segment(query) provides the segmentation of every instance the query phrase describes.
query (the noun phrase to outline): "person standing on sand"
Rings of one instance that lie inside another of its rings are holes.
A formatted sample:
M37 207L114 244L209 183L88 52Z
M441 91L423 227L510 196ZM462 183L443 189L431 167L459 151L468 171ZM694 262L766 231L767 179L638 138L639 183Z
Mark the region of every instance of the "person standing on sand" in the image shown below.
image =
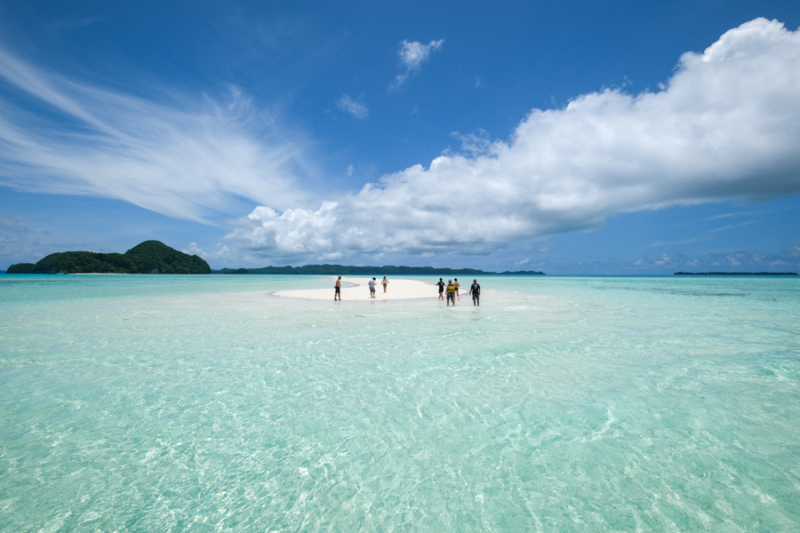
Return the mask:
M470 288L470 294L472 295L473 303L474 305L478 306L480 305L479 301L480 293L480 286L475 278Z
M454 278L454 282L453 285L455 286L456 290L456 297L457 295L459 302L460 300L460 285L457 279L458 278Z
M370 298L375 298L375 290L376 292L375 286L376 282L376 278L373 277L368 283L370 292Z
M384 276L382 281L381 283L383 287L383 291L385 294L387 290L387 286L389 283L388 279Z
M335 290L334 301L338 300L341 301L341 276L339 276L335 284Z
M446 290L447 302L447 306L449 307L451 300L455 307L455 298L456 288L451 279L450 281L449 279Z
M444 298L444 291L445 285L441 277L439 281L436 285L438 286L439 290L439 300L443 300Z

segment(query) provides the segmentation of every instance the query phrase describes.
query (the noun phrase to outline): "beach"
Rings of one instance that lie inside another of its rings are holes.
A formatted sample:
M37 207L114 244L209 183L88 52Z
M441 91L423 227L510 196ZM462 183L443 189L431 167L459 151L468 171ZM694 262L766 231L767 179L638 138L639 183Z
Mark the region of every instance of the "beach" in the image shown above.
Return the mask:
M485 293L479 308L465 297L452 308L437 300L436 278L408 278L428 296L387 301L366 302L367 287L348 287L365 293L334 302L331 276L15 276L0 275L0 451L0 531L320 530L543 531L792 531L800 528L800 451L800 282L788 279L564 278L479 278ZM390 279L389 294L410 295L401 280ZM293 297L291 291L317 291L324 299Z
M434 283L411 279L391 279L385 293L381 284L381 278L377 278L376 285L376 298L370 298L368 283L371 278L353 277L343 277L341 293L343 300L351 301L378 300L384 301L431 298L438 299L438 288ZM277 296L295 298L319 300L332 300L334 295L334 285L337 277L331 277L330 288L326 289L306 289L279 291L273 293Z

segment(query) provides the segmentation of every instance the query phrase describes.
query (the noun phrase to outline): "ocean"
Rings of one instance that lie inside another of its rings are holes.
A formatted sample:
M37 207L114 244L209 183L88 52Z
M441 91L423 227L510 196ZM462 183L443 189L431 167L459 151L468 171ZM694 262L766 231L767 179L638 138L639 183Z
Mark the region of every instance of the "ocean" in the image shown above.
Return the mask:
M464 294L454 309L434 300L342 302L287 299L271 295L276 290L332 286L330 278L309 276L0 276L0 530L12 532L101 531L575 531L800 531L800 280L780 278L585 277L482 278L482 305L476 309Z

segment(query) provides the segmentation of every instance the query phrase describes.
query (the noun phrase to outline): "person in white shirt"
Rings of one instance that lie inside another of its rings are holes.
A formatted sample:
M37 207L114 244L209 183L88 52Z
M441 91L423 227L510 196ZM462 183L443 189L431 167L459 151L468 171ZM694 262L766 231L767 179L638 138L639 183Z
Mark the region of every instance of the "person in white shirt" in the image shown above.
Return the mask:
M370 296L371 298L375 298L375 290L376 278L372 278L368 283L370 292Z

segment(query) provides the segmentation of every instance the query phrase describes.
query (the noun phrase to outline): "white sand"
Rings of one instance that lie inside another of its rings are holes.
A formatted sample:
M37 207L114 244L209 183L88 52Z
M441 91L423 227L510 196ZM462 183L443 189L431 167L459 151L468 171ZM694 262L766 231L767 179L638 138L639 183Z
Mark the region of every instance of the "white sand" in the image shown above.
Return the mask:
M376 300L392 300L426 298L438 299L438 287L431 283L426 283L418 280L398 279L390 279L386 294L383 291L383 287L380 283L380 278L376 282ZM343 277L341 295L343 301L362 301L371 299L368 284L369 278L361 278ZM307 299L334 300L334 286L336 277L331 278L330 288L318 289L277 291L273 294L277 296Z

